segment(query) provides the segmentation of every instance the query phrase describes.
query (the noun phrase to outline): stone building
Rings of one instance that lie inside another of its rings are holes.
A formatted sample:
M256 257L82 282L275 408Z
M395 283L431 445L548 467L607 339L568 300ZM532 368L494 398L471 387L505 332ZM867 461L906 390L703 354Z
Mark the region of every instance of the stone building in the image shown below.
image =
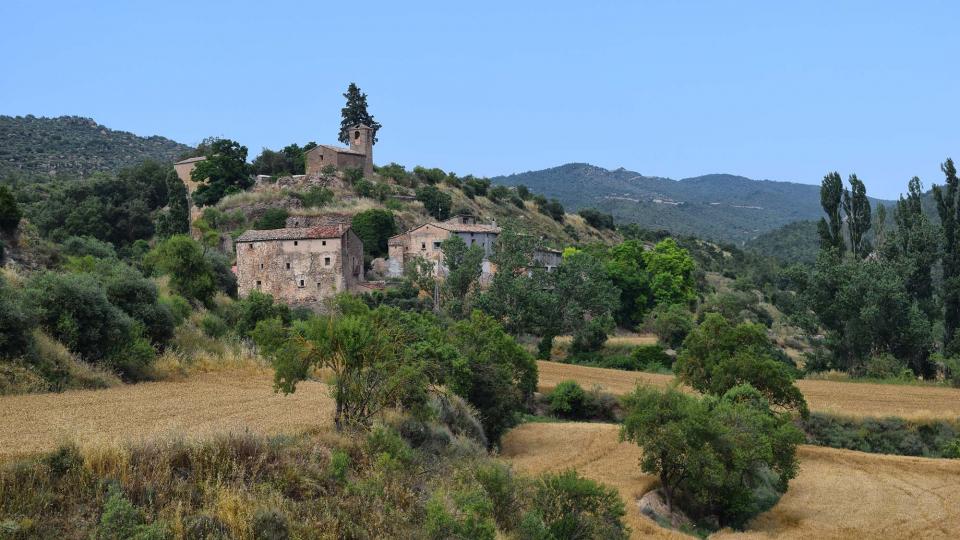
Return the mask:
M186 187L188 194L189 213L191 228L193 222L201 216L201 210L193 203L192 196L195 191L199 187L199 183L192 179L191 174L197 163L206 160L206 156L199 156L180 161L174 164L174 167L179 179L183 182Z
M338 147L325 145L318 145L305 153L306 175L319 174L326 166L332 166L338 169L361 168L366 177L373 173L373 129L362 124L350 129L349 134L350 144L349 148Z
M290 305L314 305L343 291L360 290L364 287L363 266L364 262L362 241L348 225L339 224L304 228L288 228L272 230L247 230L236 241L236 263L239 295L244 296L255 290L266 292Z
M479 245L484 249L483 273L481 280L489 278L495 271L488 259L493 252L494 246L501 229L494 224L481 224L472 216L462 215L453 217L445 221L429 223L416 227L402 234L390 238L388 242L388 277L401 277L406 263L419 256L433 262L436 268L442 269L442 260L441 243L454 234L460 236L468 246Z

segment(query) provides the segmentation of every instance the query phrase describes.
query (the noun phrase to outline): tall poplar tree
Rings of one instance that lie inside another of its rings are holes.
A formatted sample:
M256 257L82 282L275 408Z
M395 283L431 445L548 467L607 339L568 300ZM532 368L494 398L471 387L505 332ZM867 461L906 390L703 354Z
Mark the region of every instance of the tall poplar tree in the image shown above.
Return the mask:
M357 125L362 124L372 128L372 142L374 145L378 141L377 134L381 126L367 110L367 95L362 92L356 84L351 82L346 93L342 94L346 100L346 106L341 110L342 116L341 126L338 139L342 144L350 144L350 139L348 133L349 129Z
M948 158L941 166L946 178L946 186L934 185L933 190L941 223L942 236L943 270L944 335L944 346L953 353L960 352L960 341L956 337L958 326L960 326L960 227L960 204L958 204L958 192L960 186L953 160Z
M848 179L851 189L843 191L843 201L842 205L846 219L850 242L850 250L854 257L862 259L871 252L869 242L866 238L866 233L872 227L870 202L867 197L865 185L855 174L851 174Z
M909 293L921 306L928 315L932 316L932 300L933 292L932 269L938 256L937 240L934 228L927 217L923 212L921 203L922 185L918 177L913 177L908 184L908 192L905 199L902 195L894 208L894 220L896 227L883 251L886 258L892 259L900 263L903 267L905 285Z
M840 176L836 171L826 175L823 179L821 187L821 205L827 217L821 219L817 226L820 238L820 246L822 250L831 249L836 249L841 256L845 250L845 245L842 232L841 206L843 195L843 184Z

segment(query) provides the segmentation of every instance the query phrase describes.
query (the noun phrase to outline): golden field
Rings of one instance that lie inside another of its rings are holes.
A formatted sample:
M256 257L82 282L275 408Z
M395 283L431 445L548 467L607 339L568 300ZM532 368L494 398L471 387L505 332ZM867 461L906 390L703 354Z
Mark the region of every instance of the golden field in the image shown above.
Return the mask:
M769 538L820 539L879 538L960 538L960 461L879 455L807 446L799 448L800 474L792 481L788 492L774 508L756 518L745 532L721 531L710 538ZM640 514L634 500L655 483L655 478L639 471L639 448L632 444L618 442L618 427L610 424L571 423L536 423L523 425L508 433L503 442L502 456L521 471L533 474L573 467L586 476L617 487L627 506L627 520L636 538L690 538L660 527Z
M140 441L166 437L201 437L217 433L249 431L260 434L295 433L331 424L332 403L327 386L319 382L300 383L295 394L284 395L273 392L271 373L246 371L241 373L227 372L200 374L180 382L157 382L123 386L101 390L70 391L57 394L35 394L0 397L0 458L51 450L64 441L74 441L83 446L110 446L129 441Z
M957 419L960 415L960 389L931 386L859 383L818 380L798 380L796 384L800 388L807 400L811 410L821 412L853 417L877 417L896 416L908 419ZM549 390L563 380L575 380L586 388L601 386L605 391L619 395L628 393L639 383L665 387L674 381L673 375L666 375L608 369L539 361L539 391Z

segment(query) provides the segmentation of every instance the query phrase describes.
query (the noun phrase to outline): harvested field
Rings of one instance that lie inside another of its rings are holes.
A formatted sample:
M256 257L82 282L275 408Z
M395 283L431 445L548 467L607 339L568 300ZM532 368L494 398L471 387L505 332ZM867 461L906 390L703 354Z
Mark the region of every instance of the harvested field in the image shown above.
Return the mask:
M811 409L815 411L853 417L877 417L896 416L911 420L934 419L960 419L960 389L932 386L856 383L815 380L800 380L796 382L806 398ZM549 390L563 380L574 379L587 389L597 385L614 394L623 394L632 390L638 382L659 386L667 386L673 382L673 376L640 372L626 371L539 361L539 387L541 391Z
M799 453L801 463L800 474L791 484L789 491L773 509L757 517L744 533L720 532L711 538L794 538L798 539L861 538L955 538L960 536L960 461L879 455L807 446L801 446ZM638 464L639 450L635 445L617 442L618 426L605 424L561 423L537 423L524 425L508 433L504 440L502 455L521 471L534 474L574 467L586 476L617 487L627 504L628 520L635 537L688 538L661 528L640 514L634 502L637 496L647 491L656 482L653 477L640 473Z
M114 445L123 442L175 436L206 436L214 433L250 431L263 434L297 433L331 423L332 402L326 385L318 382L299 383L296 393L287 396L273 392L271 374L264 372L255 374L249 372L202 374L182 382L164 382L146 383L101 390L70 391L58 394L40 394L0 397L0 458L49 450L66 441L74 441L84 446Z

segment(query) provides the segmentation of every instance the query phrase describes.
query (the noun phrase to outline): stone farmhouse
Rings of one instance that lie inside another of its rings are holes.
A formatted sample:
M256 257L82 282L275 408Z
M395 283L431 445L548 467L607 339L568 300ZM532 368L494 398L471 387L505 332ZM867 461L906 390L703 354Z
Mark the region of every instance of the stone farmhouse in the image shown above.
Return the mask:
M479 245L484 251L483 269L480 281L488 279L495 271L489 260L489 256L493 253L495 242L501 230L495 223L487 224L478 223L476 217L465 215L458 215L444 221L423 224L388 240L388 254L387 277L400 277L407 262L419 256L433 262L436 270L442 271L442 260L441 243L452 235L459 235L468 246Z
M349 130L350 147L346 148L324 145L318 145L305 153L306 175L318 174L326 167L331 166L343 170L353 168L361 168L366 177L373 173L373 129L361 124Z
M339 224L322 226L289 228L270 230L247 230L236 241L236 266L239 294L244 297L254 290L265 292L292 305L317 305L323 300L344 291L364 290L365 286L363 267L364 262L362 241L348 225Z

